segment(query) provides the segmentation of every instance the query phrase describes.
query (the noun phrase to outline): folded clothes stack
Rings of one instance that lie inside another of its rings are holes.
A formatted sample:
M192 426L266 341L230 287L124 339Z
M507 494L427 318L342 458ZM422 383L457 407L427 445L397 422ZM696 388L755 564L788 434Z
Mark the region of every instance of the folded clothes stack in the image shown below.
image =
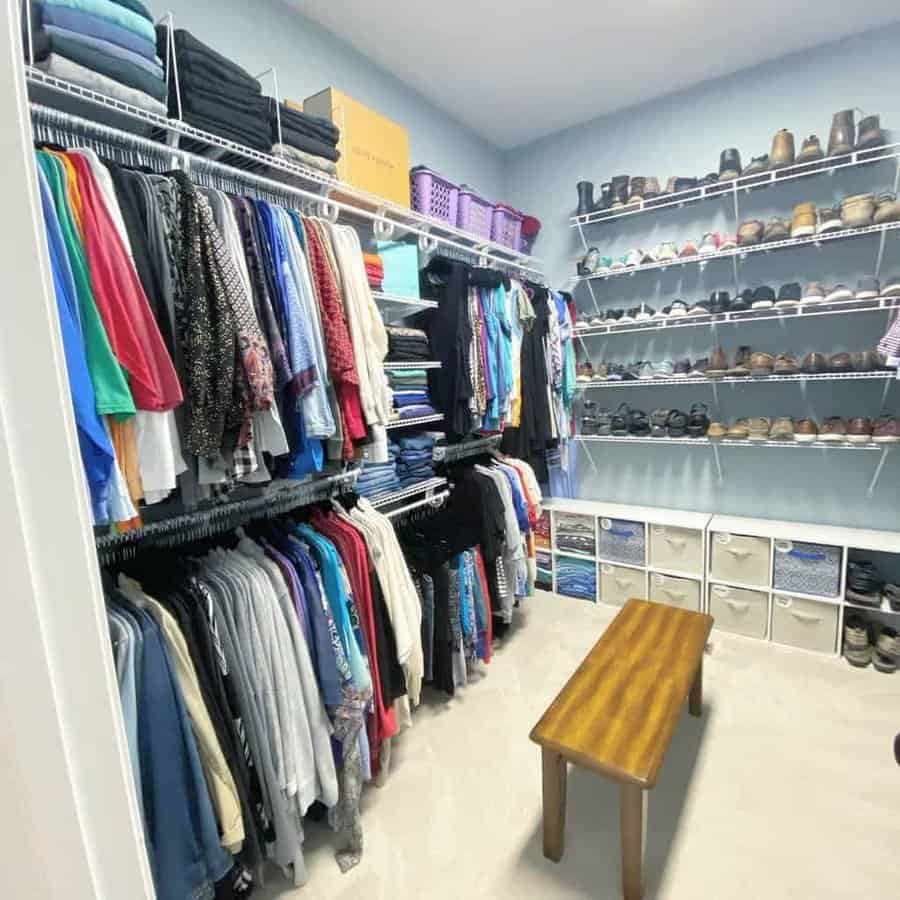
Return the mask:
M337 146L340 136L340 130L329 120L304 113L291 101L286 101L278 105L274 98L266 97L268 122L270 134L271 148L274 153L331 174L336 174L336 162L341 158Z
M428 360L431 355L427 335L424 330L397 326L391 326L386 329L388 334L389 349L387 359L394 362L407 361Z
M433 458L434 438L426 434L418 433L412 433L397 438L393 445L396 449L397 455L397 474L401 488L406 488L418 483L435 477L435 471Z
M182 118L190 125L243 145L266 152L271 149L267 98L262 96L260 83L242 68L203 43L186 30L177 28L173 34L178 69ZM168 95L169 114L174 117L179 115L178 98L173 78ZM165 55L168 31L163 25L156 28L157 48L161 56Z
M35 66L49 74L153 113L166 116L166 85L162 64L156 53L156 34L150 13L139 0L33 0L29 5L32 24L32 42ZM26 35L25 56L29 53Z
M364 253L364 261L368 280L370 287L374 290L380 291L383 289L384 273L384 265L380 255L371 253Z
M381 463L365 463L357 479L356 490L358 494L369 498L401 489L397 475L396 460L400 448L389 442L388 449L389 462Z

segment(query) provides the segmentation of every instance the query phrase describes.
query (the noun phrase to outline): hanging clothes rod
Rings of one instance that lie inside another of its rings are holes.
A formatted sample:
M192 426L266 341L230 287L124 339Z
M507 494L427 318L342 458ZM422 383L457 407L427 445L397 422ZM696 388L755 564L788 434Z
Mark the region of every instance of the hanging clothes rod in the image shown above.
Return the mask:
M134 556L142 545L166 546L194 541L229 531L253 519L271 518L312 503L323 501L352 489L358 476L357 469L305 482L282 482L272 485L260 495L199 509L146 525L131 531L98 536L95 543L102 565Z
M447 499L450 495L450 490L444 490L432 496L420 499L404 506L386 512L385 516L395 522L400 520L417 510L423 510L429 507L433 509L439 508Z
M501 441L501 435L492 435L481 438L474 439L456 444L435 447L433 451L433 460L444 464L455 462L470 457L486 453L498 447Z

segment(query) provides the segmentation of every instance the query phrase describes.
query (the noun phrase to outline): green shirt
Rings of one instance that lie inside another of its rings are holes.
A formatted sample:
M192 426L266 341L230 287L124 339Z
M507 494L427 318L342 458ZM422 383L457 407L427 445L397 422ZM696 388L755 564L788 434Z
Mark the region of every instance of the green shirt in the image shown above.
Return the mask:
M63 164L50 153L37 152L37 159L49 183L75 283L88 367L95 394L97 412L104 415L113 415L124 418L135 414L136 410L125 372L113 352L95 300L84 249L68 203L66 188L66 174Z

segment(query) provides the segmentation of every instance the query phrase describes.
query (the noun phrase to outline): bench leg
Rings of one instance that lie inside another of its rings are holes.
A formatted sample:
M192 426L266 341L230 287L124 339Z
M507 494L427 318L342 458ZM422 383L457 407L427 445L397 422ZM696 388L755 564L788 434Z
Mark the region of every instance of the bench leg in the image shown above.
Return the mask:
M689 710L690 714L697 717L701 716L702 711L703 679L703 660L702 656L689 694Z
M623 892L624 900L640 900L643 896L643 862L646 832L646 814L647 792L636 785L621 784L620 828L621 832Z
M543 850L545 857L555 862L560 862L564 849L564 833L566 809L567 769L567 762L560 754L547 748L542 748L543 818Z

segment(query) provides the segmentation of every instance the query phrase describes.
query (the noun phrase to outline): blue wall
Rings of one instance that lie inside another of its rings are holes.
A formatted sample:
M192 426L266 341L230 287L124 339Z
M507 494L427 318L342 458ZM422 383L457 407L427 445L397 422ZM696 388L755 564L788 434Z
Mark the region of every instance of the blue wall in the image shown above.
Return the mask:
M281 95L300 100L332 85L409 129L411 164L427 164L452 180L470 184L493 200L501 200L504 182L502 153L426 100L421 95L332 34L280 1L256 0L252 2L205 0L174 0L168 3L154 3L154 12L161 16L165 10L173 11L177 27L184 28L255 75L274 65L277 69ZM271 94L273 89L270 77L262 80L264 92Z
M737 145L744 160L769 151L774 131L785 126L794 133L798 151L803 138L814 131L826 144L832 113L845 107L860 107L900 133L900 57L897 53L899 25L780 60L558 133L507 154L507 188L511 202L541 218L544 227L535 252L545 260L554 286L565 283L583 246L568 221L576 203L575 183L584 177L598 185L615 174L656 175L664 186L670 174L701 175L718 168L719 152ZM900 447L890 455L873 499L865 495L879 452L722 448L723 481L720 486L710 449L613 444L593 444L594 471L582 449L575 456L574 494L585 497L758 516L900 529ZM875 415L881 407L883 382L720 385L717 408L709 386L604 389L592 391L592 399L613 409L621 400L648 411L660 406L687 409L695 400L709 403L713 416L731 420L742 415ZM767 351L858 350L873 347L886 329L886 314L872 313L791 324L771 323L720 329L718 340L730 353L741 343ZM751 256L740 266L740 287L816 279L855 285L858 276L873 273L878 238L865 237L830 246ZM605 254L620 255L630 247L651 247L665 239L698 239L705 230L735 231L731 202L711 200L682 209L632 217L591 227L586 237ZM689 266L593 283L599 307L628 307L644 300L657 308L680 296L692 302L715 289L734 290L731 260L719 260L705 267ZM883 162L860 171L824 175L740 197L740 219L789 213L796 202L832 203L855 190L892 189L896 168ZM706 356L715 340L709 329L692 327L678 334L626 335L587 339L592 359L619 361ZM888 235L882 274L900 271L900 237ZM900 384L891 384L886 409L900 413ZM581 285L575 294L581 311L593 309L590 294ZM589 89L615 90L612 84Z

